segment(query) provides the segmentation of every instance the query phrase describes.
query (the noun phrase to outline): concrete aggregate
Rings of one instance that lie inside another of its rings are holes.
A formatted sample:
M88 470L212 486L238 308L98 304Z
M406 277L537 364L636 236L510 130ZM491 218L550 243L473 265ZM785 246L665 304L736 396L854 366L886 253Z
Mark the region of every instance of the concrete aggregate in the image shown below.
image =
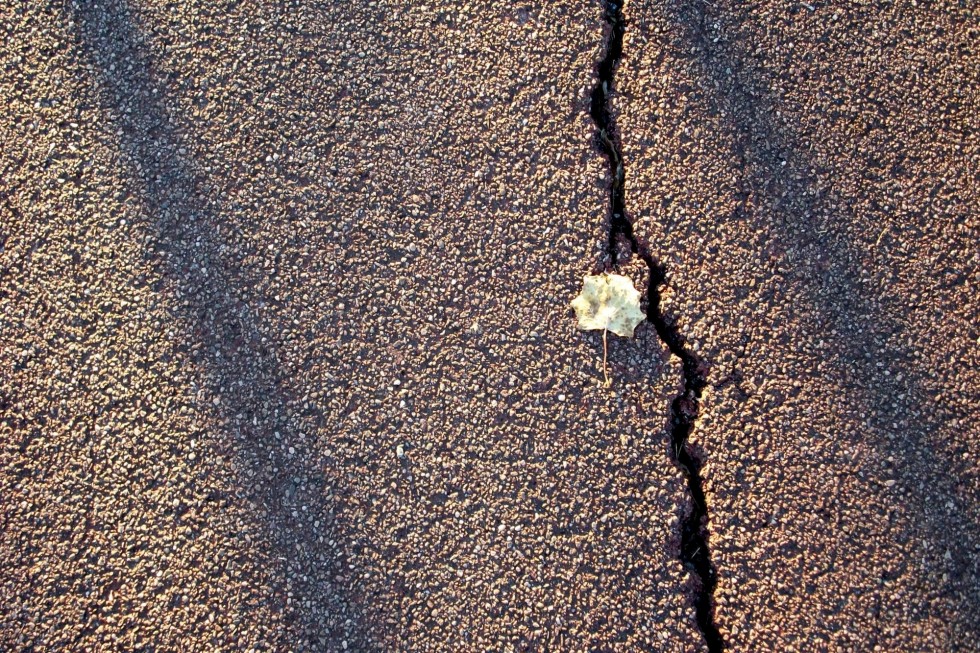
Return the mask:
M631 339L610 338L611 389L603 386L601 333L577 331L570 303L585 276L608 269L611 172L589 110L609 30L601 3L243 0L60 0L0 7L0 473L0 649L15 651L708 651L694 611L700 582L679 551L692 493L669 451L670 404L684 392L682 366L648 322ZM625 205L635 234L667 270L660 307L708 373L691 434L706 502L705 540L716 577L712 617L727 651L969 651L980 636L980 438L977 430L980 111L977 14L967 3L737 3L726 0L632 0L621 7L626 27L608 103L623 161ZM617 270L643 288L649 270L623 250Z
M667 461L663 426L679 374L650 327L610 344L614 389L602 388L601 335L577 332L569 305L584 275L600 267L607 183L586 107L603 36L600 8L575 2L556 5L262 2L108 2L5 6L2 90L8 109L3 129L2 459L3 541L0 551L0 647L15 650L635 650L692 651L702 645L684 589L689 581L673 550L684 503L683 479Z
M980 621L980 535L978 523L977 339L978 168L976 14L964 5L870 4L846 8L824 3L630 2L617 106L629 196L637 231L662 247L670 269L668 309L713 369L694 436L706 452L705 483L710 508L712 557L719 574L715 617L730 650L936 651L973 650Z

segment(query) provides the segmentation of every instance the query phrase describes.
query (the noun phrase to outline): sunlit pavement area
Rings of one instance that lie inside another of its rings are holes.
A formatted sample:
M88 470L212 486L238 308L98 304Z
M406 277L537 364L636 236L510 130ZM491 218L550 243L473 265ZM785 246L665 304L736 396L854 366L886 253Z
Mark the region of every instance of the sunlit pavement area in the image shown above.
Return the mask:
M980 394L980 217L980 21L970 3L631 2L620 8L593 2L444 4L415 2L60 0L0 7L0 459L0 650L22 651L971 651L980 635ZM608 337L609 388L604 383L602 333L578 330L571 306L585 275L606 271L629 276L663 324L641 323L633 339ZM610 197L620 162L627 237L616 239ZM608 148L591 111L598 86L610 128ZM679 419L692 426L679 450L670 434ZM622 52L608 58L619 20ZM657 278L634 244L667 273Z

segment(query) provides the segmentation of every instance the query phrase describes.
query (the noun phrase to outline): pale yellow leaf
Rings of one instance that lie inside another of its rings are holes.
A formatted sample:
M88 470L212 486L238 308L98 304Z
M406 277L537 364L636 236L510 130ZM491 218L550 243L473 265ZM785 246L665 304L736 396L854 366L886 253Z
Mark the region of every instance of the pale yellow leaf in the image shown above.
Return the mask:
M621 275L606 273L602 275L588 275L584 276L582 292L570 303L576 312L579 327L584 330L606 330L624 337L632 337L636 326L646 318L640 307L640 293L635 288L629 278Z

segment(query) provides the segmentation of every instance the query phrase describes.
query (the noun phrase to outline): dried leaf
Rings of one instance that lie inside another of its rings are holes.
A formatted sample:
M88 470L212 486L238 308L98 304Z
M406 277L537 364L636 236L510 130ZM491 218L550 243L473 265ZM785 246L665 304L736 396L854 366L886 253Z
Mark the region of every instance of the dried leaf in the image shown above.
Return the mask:
M621 275L607 273L599 276L585 275L582 292L570 303L576 312L579 327L584 330L607 330L624 337L633 337L635 327L646 318L640 307L640 295L629 278Z

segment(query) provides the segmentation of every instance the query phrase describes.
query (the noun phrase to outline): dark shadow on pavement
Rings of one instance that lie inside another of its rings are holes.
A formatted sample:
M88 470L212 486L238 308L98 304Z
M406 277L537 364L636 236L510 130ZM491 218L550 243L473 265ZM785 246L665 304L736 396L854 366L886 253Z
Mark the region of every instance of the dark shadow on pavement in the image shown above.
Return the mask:
M776 116L780 105L737 42L715 39L712 24L732 20L720 6L701 0L681 0L630 7L633 13L663 12L676 29L677 51L690 53L703 77L700 91L729 125L734 170L741 170L742 197L736 199L736 219L745 220L775 241L795 239L794 244L817 254L825 266L820 274L786 257L779 261L780 272L804 289L816 311L824 316L820 334L838 342L832 363L843 392L854 397L870 428L858 433L838 433L843 440L860 441L878 450L881 460L894 455L898 482L912 500L907 508L920 533L927 533L935 549L952 553L951 572L940 591L958 610L959 632L976 632L980 601L980 552L973 547L980 541L977 499L957 485L956 462L933 445L937 432L948 419L971 420L971 415L943 412L927 389L927 370L915 366L914 333L909 333L897 310L869 294L861 282L862 266L878 264L849 237L846 226L855 218L857 198L842 197L816 184L807 145ZM895 219L882 208L878 219L883 226ZM870 360L867 353L883 351L883 343L888 343L888 351ZM921 273L926 280L933 271L924 268ZM885 432L895 432L897 437L885 438ZM954 375L953 369L940 372Z
M224 240L215 228L220 209L209 196L206 175L182 155L190 137L177 127L176 106L168 101L166 84L148 51L147 36L140 30L138 8L120 1L70 3L84 55L95 69L95 82L117 119L119 142L134 185L142 189L143 212L151 218L144 227L153 241L146 254L163 271L175 296L159 298L174 304L195 344L186 354L203 370L213 432L208 435L213 447L232 449L242 492L263 526L278 587L274 597L266 597L287 626L273 642L281 650L334 650L342 640L358 641L359 631L356 584L348 567L325 542L337 537L331 498L344 490L333 487L328 464L318 455L303 427L303 419L316 419L317 415L289 413L287 385L277 361L268 326L259 320L236 279L242 275L228 263L240 245Z

